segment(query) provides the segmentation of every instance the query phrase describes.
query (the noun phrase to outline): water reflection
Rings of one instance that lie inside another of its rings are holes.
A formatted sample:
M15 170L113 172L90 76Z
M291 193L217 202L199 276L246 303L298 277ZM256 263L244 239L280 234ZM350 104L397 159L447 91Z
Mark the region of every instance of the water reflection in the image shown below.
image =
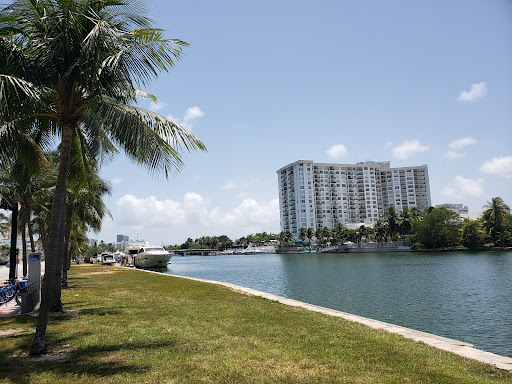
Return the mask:
M173 258L168 273L228 282L322 306L397 324L475 344L479 348L512 357L512 285L510 281L512 274L512 252L488 253L434 253L430 254L402 253L362 254L310 254L222 256L208 257L193 256Z

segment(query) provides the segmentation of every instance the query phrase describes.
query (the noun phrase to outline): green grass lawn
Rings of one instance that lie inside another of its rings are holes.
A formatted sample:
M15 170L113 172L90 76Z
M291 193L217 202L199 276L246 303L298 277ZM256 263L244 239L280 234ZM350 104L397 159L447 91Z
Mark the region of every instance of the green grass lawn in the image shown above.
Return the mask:
M512 383L512 374L409 340L397 335L377 330L341 319L297 308L288 307L268 300L239 293L224 287L177 278L100 265L81 265L72 267L69 279L70 287L62 292L67 314L52 316L47 331L50 354L41 360L27 358L37 318L29 315L0 319L0 353L0 383L260 383ZM9 331L17 330L16 335L4 336Z

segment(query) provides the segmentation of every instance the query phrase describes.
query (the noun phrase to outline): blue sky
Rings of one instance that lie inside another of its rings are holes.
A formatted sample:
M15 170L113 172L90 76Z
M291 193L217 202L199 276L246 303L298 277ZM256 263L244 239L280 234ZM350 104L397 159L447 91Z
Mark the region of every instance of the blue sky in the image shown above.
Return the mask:
M396 1L223 1L192 0L177 2L154 0L148 2L156 26L165 30L165 37L181 39L191 44L184 58L171 73L163 74L145 89L158 96L158 104L142 101L140 105L173 117L197 135L209 150L184 154L185 166L180 174L166 181L120 156L101 170L101 176L112 181L114 193L105 200L114 218L105 220L102 231L90 237L114 242L116 234L143 237L156 244L179 244L190 238L227 234L232 239L251 233L280 231L276 169L300 159L327 162L352 163L366 160L381 161L390 160L392 166L429 164L432 203L465 203L471 212L478 212L491 197L499 196L512 206L512 2L506 0Z

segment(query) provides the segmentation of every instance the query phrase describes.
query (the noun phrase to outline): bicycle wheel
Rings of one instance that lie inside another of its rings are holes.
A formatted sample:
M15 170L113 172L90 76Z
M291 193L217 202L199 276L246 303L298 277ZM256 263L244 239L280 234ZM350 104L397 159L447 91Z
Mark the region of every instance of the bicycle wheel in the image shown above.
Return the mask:
M15 296L15 300L17 304L17 305L21 305L21 292L22 291L18 290Z

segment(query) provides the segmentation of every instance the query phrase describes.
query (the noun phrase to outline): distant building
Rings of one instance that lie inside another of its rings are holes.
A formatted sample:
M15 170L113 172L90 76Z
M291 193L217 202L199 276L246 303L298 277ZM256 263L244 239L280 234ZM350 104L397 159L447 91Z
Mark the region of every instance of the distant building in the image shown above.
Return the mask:
M127 247L129 239L129 236L125 235L117 235L117 242L115 243L115 247L120 250L124 250Z
M117 242L124 242L129 240L129 237L125 235L119 235L118 233L117 238Z
M97 246L98 244L98 239L89 239L89 246L94 247L92 246Z
M390 168L390 162L365 162L353 164L316 163L308 160L300 160L285 166L277 171L278 176L281 223L281 231L289 231L297 237L300 228L335 228L338 223L345 225L362 224L370 225L383 218L389 207L394 206L398 211L413 207L423 210L431 206L431 202L428 171L427 165L395 168Z
M457 204L448 203L444 204L440 204L435 206L437 208L443 207L460 215L468 215L469 213L468 206L464 206L463 204Z

